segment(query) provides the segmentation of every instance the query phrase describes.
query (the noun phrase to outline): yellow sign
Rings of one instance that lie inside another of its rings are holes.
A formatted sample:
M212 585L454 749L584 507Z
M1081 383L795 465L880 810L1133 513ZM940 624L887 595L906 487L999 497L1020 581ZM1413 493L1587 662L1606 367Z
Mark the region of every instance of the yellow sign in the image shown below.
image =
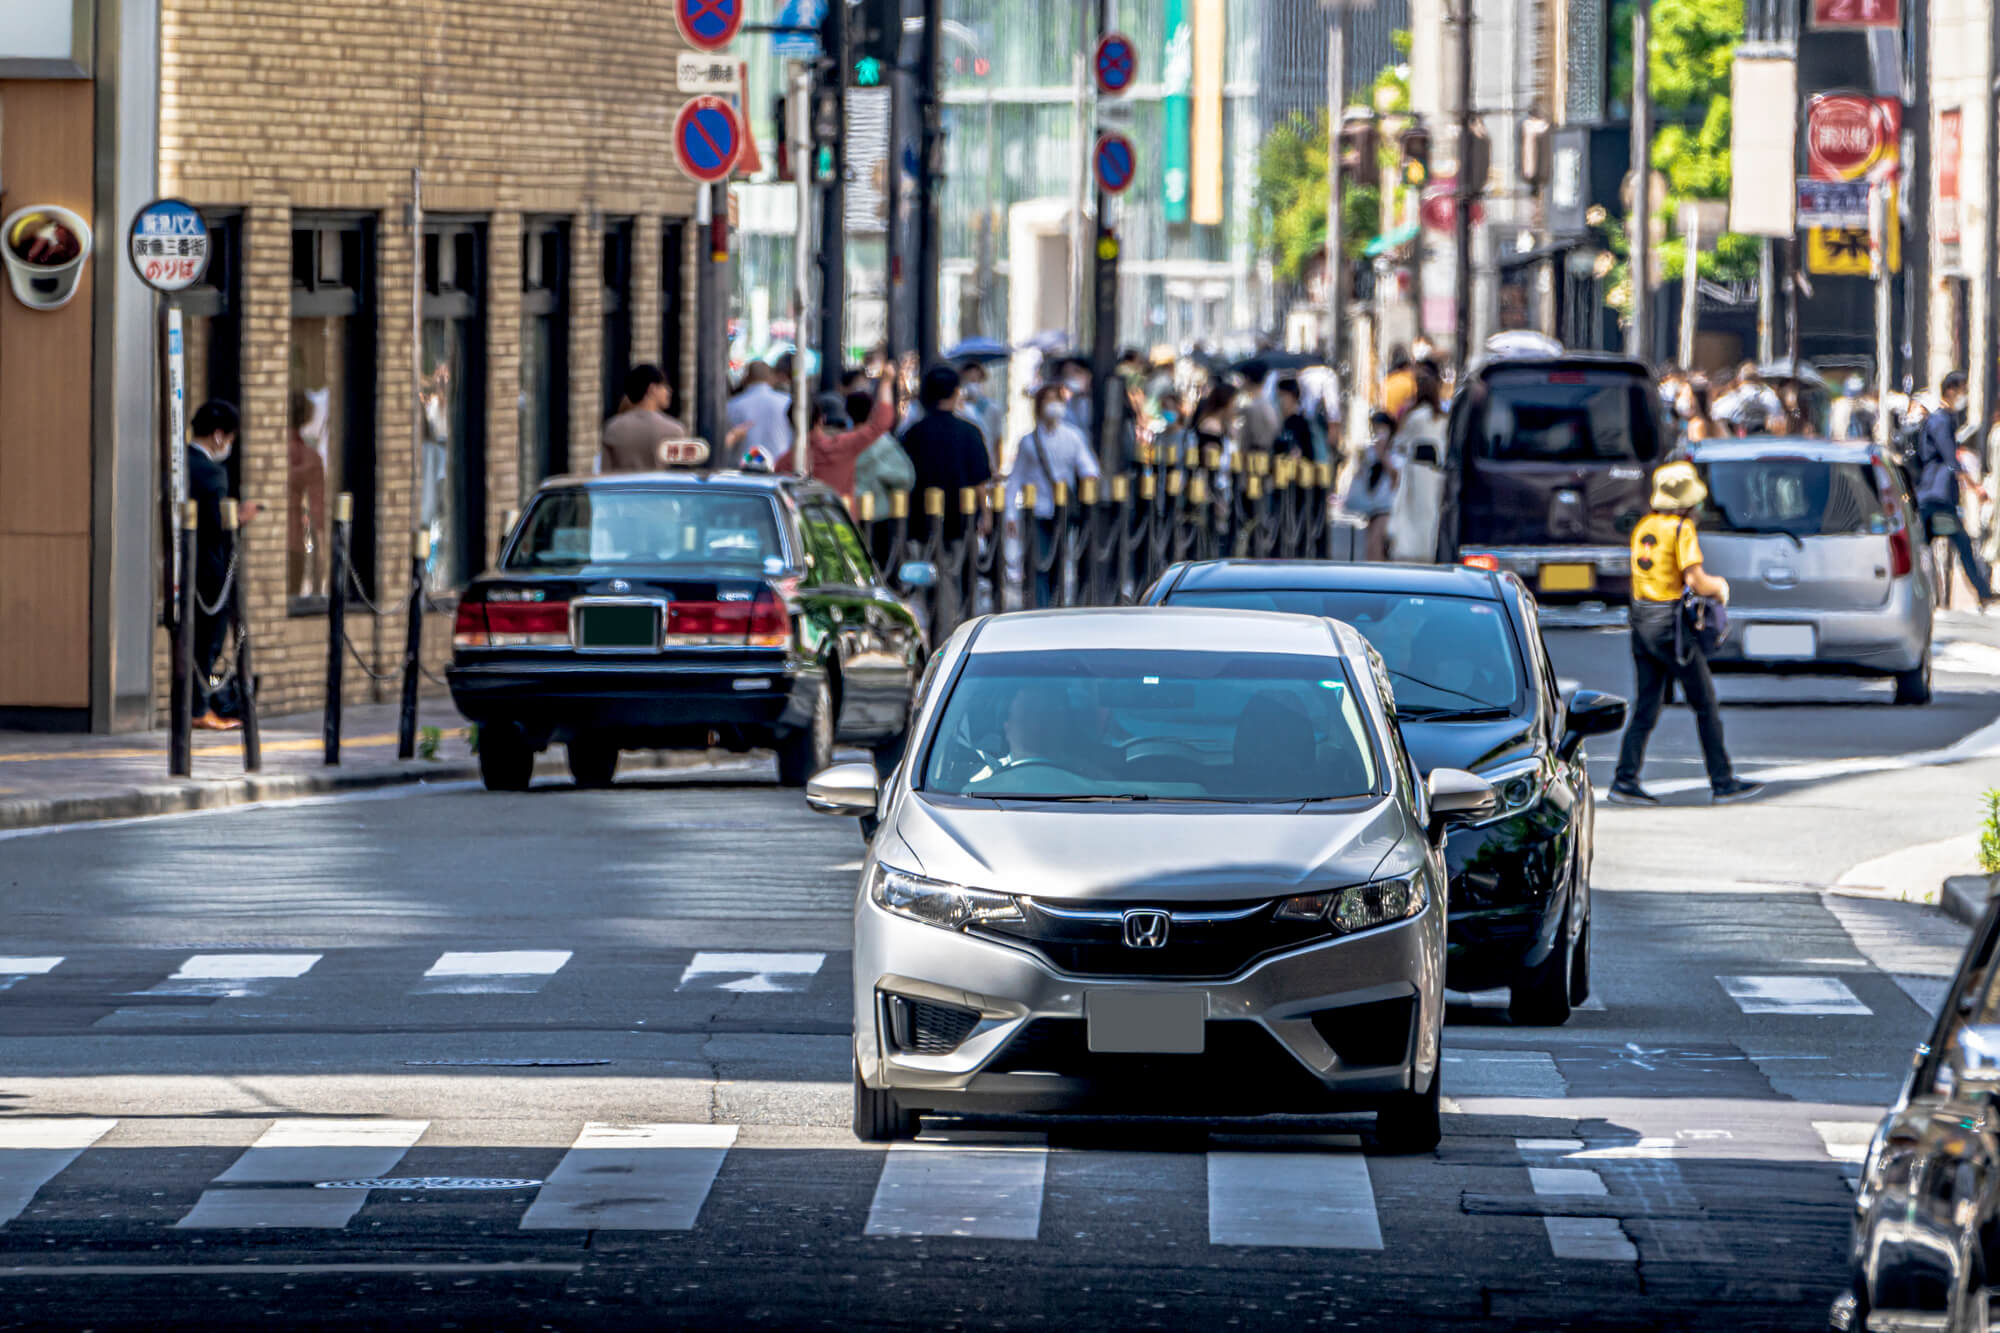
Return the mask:
M1865 228L1810 228L1807 233L1806 262L1807 272L1814 275L1867 277L1871 274L1869 235ZM1901 243L1896 193L1893 189L1889 192L1887 212L1887 268L1891 273L1900 271Z

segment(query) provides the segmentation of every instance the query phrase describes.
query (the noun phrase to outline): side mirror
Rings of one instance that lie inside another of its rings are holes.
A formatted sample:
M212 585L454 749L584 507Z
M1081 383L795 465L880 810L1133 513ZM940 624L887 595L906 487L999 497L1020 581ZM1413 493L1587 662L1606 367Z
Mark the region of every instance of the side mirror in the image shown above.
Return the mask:
M816 812L830 815L868 818L876 815L880 794L879 779L872 764L851 762L834 765L812 776L805 787L808 806Z
M1579 690L1571 697L1566 710L1560 752L1562 758L1568 759L1574 756L1583 739L1590 736L1615 733L1624 727L1628 710L1627 701L1621 697L1592 690Z
M1448 768L1439 768L1432 771L1426 780L1433 836L1451 828L1478 822L1497 813L1500 806L1498 794L1491 783L1469 772Z
M1952 1085L1950 1095L1962 1099L1986 1095L2000 1090L2000 1025L1969 1025L1959 1029L1952 1041L1946 1062Z
M896 577L897 583L904 588L915 589L923 589L935 586L938 580L938 571L933 563L926 561L906 561L898 567Z

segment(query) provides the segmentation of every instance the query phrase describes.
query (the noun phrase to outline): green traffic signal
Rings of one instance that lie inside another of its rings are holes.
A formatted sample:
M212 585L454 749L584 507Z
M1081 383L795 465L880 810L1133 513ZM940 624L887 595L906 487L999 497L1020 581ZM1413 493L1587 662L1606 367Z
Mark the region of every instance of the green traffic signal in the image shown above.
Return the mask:
M884 71L883 62L872 56L864 56L855 62L854 70L856 87L876 87L881 85Z

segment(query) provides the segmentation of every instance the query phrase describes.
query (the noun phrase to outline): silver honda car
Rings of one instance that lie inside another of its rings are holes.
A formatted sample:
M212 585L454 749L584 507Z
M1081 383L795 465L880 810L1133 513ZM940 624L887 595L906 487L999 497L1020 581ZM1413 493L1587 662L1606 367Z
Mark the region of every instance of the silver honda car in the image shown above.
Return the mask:
M1332 620L1223 609L1134 608L1013 614L968 622L936 654L919 695L908 754L883 786L869 764L839 764L811 780L807 799L822 812L861 816L874 829L854 912L855 1133L871 1142L913 1136L923 1112L1235 1117L1376 1110L1376 1139L1392 1151L1428 1151L1438 1140L1447 879L1441 846L1448 826L1491 816L1498 804L1487 782L1451 768L1419 780L1399 733L1382 660L1353 628Z

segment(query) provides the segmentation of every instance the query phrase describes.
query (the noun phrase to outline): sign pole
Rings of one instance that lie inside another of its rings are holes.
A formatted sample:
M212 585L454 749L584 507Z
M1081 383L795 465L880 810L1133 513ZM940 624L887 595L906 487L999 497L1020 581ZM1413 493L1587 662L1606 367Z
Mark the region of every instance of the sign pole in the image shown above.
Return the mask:
M1700 248L1700 225L1692 210L1684 210L1684 265L1682 281L1678 363L1684 371L1692 371L1698 314L1698 259Z
M724 277L728 261L728 214L727 185L719 182L699 190L697 225L702 235L698 286L696 434L709 442L711 461L725 463L722 449L726 411L728 351Z
M1632 199L1628 269L1631 294L1631 322L1627 338L1627 350L1636 360L1651 361L1650 240L1651 189L1650 147L1652 138L1649 65L1650 33L1649 5L1634 5L1632 21L1633 80L1631 125Z
M822 35L824 91L831 104L830 172L821 187L821 220L819 237L820 281L818 308L820 323L820 392L838 393L844 362L845 267L846 91L847 67L847 4L828 3L823 22Z
M1887 260L1888 201L1886 188L1877 181L1870 188L1870 243L1871 275L1874 280L1874 321L1877 394L1876 443L1887 452L1891 445L1889 399L1892 391L1891 338L1891 284Z
M1114 381L1117 352L1120 238L1112 219L1112 197L1128 186L1136 168L1130 143L1123 135L1104 133L1101 126L1091 155L1095 188L1095 232L1091 366L1092 420L1100 468L1113 476L1125 466L1119 451L1126 405L1121 386ZM1095 19L1098 36L1093 61L1100 110L1105 98L1125 95L1137 77L1137 51L1130 39L1111 30L1110 0L1095 0ZM1126 163L1122 179L1112 174L1121 159Z
M792 381L793 461L799 476L809 474L809 437L812 382L808 375L807 352L812 315L812 243L813 239L812 198L811 76L806 62L792 61L788 76L788 127L796 192L796 223L793 282L794 344Z
M1342 170L1341 126L1346 99L1345 41L1349 9L1343 3L1332 12L1328 35L1328 99L1327 136L1329 196L1326 253L1327 330L1325 340L1329 360L1339 374L1343 341L1344 250L1343 217L1344 185Z

